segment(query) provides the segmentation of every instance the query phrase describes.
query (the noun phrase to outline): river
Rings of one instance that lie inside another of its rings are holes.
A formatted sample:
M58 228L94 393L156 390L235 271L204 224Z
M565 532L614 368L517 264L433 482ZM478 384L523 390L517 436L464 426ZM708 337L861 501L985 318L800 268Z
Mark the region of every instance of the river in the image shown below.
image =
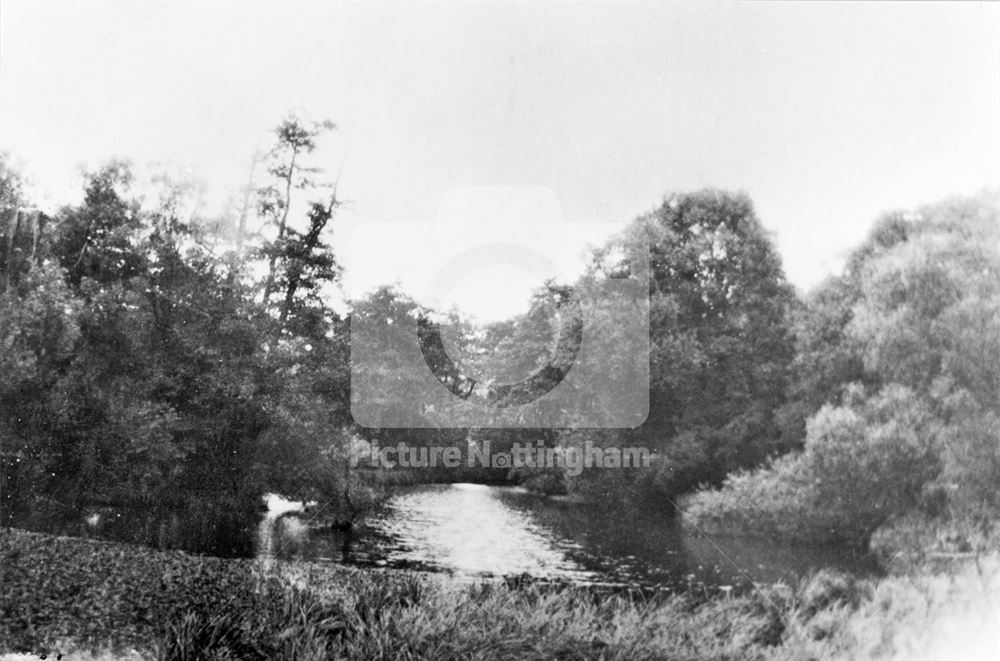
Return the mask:
M340 532L314 530L287 502L272 497L270 513L260 525L258 548L262 556L304 559L369 567L406 569L443 573L461 580L527 575L534 578L598 586L656 588L680 591L691 589L745 589L754 583L793 582L813 568L834 567L865 575L878 571L873 559L841 549L785 546L760 540L713 537L681 531L675 522L650 515L623 516L620 511L602 511L588 505L536 495L519 488L464 484L399 487L386 505L350 536Z

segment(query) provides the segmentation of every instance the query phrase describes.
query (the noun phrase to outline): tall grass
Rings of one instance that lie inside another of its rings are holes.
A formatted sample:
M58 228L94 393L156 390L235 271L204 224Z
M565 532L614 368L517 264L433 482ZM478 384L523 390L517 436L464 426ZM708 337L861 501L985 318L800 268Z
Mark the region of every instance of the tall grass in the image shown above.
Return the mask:
M1000 650L1000 557L993 556L939 573L892 577L878 581L858 580L844 573L824 569L802 580L797 586L775 585L753 594L706 599L681 596L651 599L534 584L488 583L459 589L446 583L397 574L352 574L345 584L305 589L281 587L281 580L272 580L268 605L263 612L228 613L211 631L239 632L236 638L214 633L178 646L160 648L160 658L234 658L463 659L895 659L996 659Z
M777 584L748 594L710 597L691 595L643 596L513 580L461 586L439 575L354 570L309 563L273 563L273 570L249 561L209 559L116 544L0 530L0 651L57 651L57 647L152 659L574 659L1000 659L1000 552L941 569L874 581L824 569L793 586Z
M582 589L531 584L491 583L462 587L410 575L353 573L336 586L301 588L284 578L269 576L256 608L224 612L204 622L189 618L172 623L158 650L159 659L258 659L281 658L308 659L548 659L767 658L769 647L781 638L781 615L762 598L701 601L680 597L652 601L624 595L601 595Z

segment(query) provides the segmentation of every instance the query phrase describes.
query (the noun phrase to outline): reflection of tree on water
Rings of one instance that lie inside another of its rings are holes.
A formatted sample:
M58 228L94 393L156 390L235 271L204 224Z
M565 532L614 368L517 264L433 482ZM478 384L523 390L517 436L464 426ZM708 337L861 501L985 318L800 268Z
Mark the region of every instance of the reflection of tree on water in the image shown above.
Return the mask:
M308 512L316 510L316 504L293 502L271 493L265 498L266 510L258 526L257 543L258 557L265 561L297 558L309 560L324 560L352 564L356 562L355 545L358 538L355 525L341 522L318 522L318 517Z
M355 556L353 551L355 536L354 527L351 526L338 531L337 535L341 537L341 562L351 564L355 561Z
M626 577L683 590L700 585L747 585L793 579L820 567L833 567L868 575L878 570L874 558L835 547L790 546L776 541L738 537L714 537L681 528L680 521L652 513L623 512L610 508L606 510L543 497L517 490L499 490L500 498L510 506L529 512L535 521L561 538L579 541L567 549L573 558L588 568L619 577Z
M690 558L686 552L675 521L651 514L629 511L626 515L612 507L607 510L572 502L544 497L518 490L500 491L500 499L510 507L526 512L541 527L547 530L569 556L589 570L598 572L612 582L643 582L676 589L685 589L698 572L698 561ZM710 576L699 576L697 580L713 582Z

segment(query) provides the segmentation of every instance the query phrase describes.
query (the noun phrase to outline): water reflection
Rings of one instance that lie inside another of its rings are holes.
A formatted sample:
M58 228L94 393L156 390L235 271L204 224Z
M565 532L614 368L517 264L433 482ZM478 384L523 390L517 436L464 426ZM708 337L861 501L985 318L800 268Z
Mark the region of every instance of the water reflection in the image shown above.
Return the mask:
M353 534L307 530L304 522L285 511L272 510L261 524L259 539L262 556L295 557L368 566L415 569L447 573L461 579L528 574L537 578L597 585L654 586L677 590L728 585L744 588L754 582L792 580L814 567L833 566L864 574L876 570L873 561L838 549L790 548L757 540L714 539L682 533L673 522L662 517L622 513L538 496L517 488L464 484L401 488L384 509Z
M502 497L504 492L500 488L469 484L456 484L412 491L393 499L393 512L373 520L371 527L379 538L396 540L386 552L386 563L416 566L463 575L493 574L508 575L527 573L544 578L593 579L592 573L584 570L568 553L576 546L537 523L531 513L510 507Z
M622 511L616 508L601 509L537 496L519 489L501 491L499 496L509 507L531 513L535 521L557 535L579 541L570 556L584 568L600 576L604 583L654 585L682 590L697 586L732 586L745 589L755 583L771 583L781 580L792 581L814 569L833 567L864 575L878 572L878 567L873 558L839 548L790 546L758 539L708 536L694 531L683 531L676 521L657 515Z

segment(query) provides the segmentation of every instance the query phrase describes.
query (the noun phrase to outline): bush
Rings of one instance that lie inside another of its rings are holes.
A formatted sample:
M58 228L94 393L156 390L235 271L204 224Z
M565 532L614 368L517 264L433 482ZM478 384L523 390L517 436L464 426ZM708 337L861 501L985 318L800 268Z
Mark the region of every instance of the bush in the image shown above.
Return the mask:
M865 547L872 532L891 517L900 516L922 506L926 488L941 470L936 447L938 423L927 411L927 404L910 391L894 385L868 400L840 407L825 407L809 421L805 450L777 459L765 468L729 476L718 491L701 491L686 502L685 517L689 523L717 532L736 532L777 537L791 541L844 543Z

